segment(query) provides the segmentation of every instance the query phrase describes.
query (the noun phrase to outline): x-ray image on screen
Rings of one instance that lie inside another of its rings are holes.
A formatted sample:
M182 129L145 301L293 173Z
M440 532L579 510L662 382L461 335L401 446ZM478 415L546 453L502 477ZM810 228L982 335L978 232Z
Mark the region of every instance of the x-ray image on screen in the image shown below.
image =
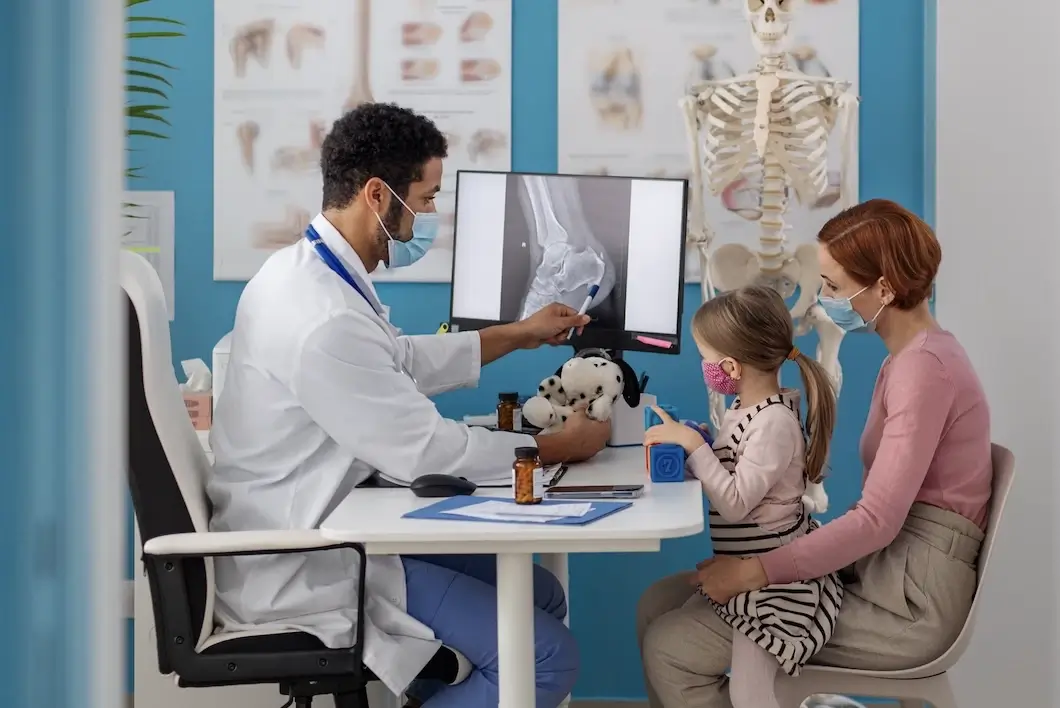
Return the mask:
M588 347L636 348L639 335L668 338L676 348L680 333L687 188L684 180L588 175L551 175L460 170L457 180L451 311L451 324L466 329L520 321L556 301L580 310L592 286L599 286L587 311L592 320L578 340Z
M625 325L626 278L630 224L631 183L625 179L512 174L506 177L500 318L507 321L522 320L555 301L579 309L593 284L600 286L587 312L599 326L622 331Z

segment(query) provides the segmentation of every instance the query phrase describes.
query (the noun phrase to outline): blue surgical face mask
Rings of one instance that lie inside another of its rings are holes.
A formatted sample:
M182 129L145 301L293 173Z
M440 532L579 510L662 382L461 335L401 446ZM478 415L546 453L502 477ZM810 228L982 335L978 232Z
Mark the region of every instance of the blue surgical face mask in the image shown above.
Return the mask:
M852 300L867 290L867 286L848 298L835 298L818 295L818 302L826 314L835 324L848 333L870 333L875 331L876 321L886 305L882 305L870 321L866 322L862 316L855 311L852 305Z
M407 267L421 259L431 247L437 237L440 223L439 213L431 212L415 212L387 185L393 195L402 205L408 211L413 214L412 239L404 242L394 238L384 224L379 214L376 213L377 220L389 239L388 246L388 269Z

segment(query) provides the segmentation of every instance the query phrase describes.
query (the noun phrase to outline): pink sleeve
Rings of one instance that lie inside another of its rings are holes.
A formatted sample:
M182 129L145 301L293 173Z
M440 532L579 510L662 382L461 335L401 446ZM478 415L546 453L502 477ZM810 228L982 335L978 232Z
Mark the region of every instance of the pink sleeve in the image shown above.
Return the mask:
M747 517L788 470L798 449L801 432L797 423L786 409L776 405L776 413L769 409L764 410L753 418L743 439L740 457L733 475L724 468L709 445L700 446L689 458L688 467L701 483L711 505L727 522L738 522Z
M883 404L886 411L880 443L866 477L861 499L854 508L810 534L759 557L770 585L823 577L887 546L896 538L922 485L942 435L955 395L955 389L940 361L932 353L919 350L906 353L894 362L886 383Z

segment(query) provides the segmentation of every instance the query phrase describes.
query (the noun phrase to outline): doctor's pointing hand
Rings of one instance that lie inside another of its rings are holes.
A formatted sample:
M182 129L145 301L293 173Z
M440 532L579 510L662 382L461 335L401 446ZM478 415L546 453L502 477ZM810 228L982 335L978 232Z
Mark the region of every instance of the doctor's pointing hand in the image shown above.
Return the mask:
M589 323L590 319L588 315L580 314L569 306L559 303L554 303L545 307L526 319L518 323L524 330L527 343L522 347L528 349L536 348L543 344L558 345L566 342L569 329L574 328L580 335L583 327Z

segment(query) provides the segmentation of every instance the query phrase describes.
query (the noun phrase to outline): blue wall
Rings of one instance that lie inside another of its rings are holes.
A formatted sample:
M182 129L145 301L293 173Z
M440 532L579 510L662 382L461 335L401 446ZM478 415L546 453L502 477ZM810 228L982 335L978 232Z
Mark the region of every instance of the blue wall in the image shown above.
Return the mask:
M179 66L171 93L172 140L137 146L136 163L145 165L145 177L131 187L176 191L176 318L172 329L175 360L200 357L208 361L213 344L230 328L242 284L212 281L213 4L206 1L156 0L151 12L184 20L188 38L152 46L152 55ZM933 154L933 113L934 81L925 81L925 60L930 61L934 50L925 46L925 25L932 45L935 33L923 0L861 1L861 197L890 197L930 219L933 181L924 182L931 169L924 156ZM638 595L655 578L688 568L708 554L709 540L704 536L665 543L660 554L579 556L572 559L572 623L582 645L585 667L576 695L587 698L633 698L644 696L634 636L633 612ZM513 170L550 172L556 170L557 0L514 0ZM843 345L844 382L829 485L833 509L846 509L859 494L861 469L856 451L874 380L885 351L875 337L852 336ZM518 353L485 369L480 389L446 394L436 400L443 414L455 416L492 407L496 391L516 387L528 392L563 360L569 350ZM706 417L706 398L699 383L698 362L691 347L674 361L649 354L629 356L634 368L650 371L653 391L691 417ZM409 333L433 332L448 315L448 286L439 284L382 284L380 297L392 307L392 319ZM687 288L688 318L698 302L698 286ZM815 350L813 340L798 343L806 352Z

